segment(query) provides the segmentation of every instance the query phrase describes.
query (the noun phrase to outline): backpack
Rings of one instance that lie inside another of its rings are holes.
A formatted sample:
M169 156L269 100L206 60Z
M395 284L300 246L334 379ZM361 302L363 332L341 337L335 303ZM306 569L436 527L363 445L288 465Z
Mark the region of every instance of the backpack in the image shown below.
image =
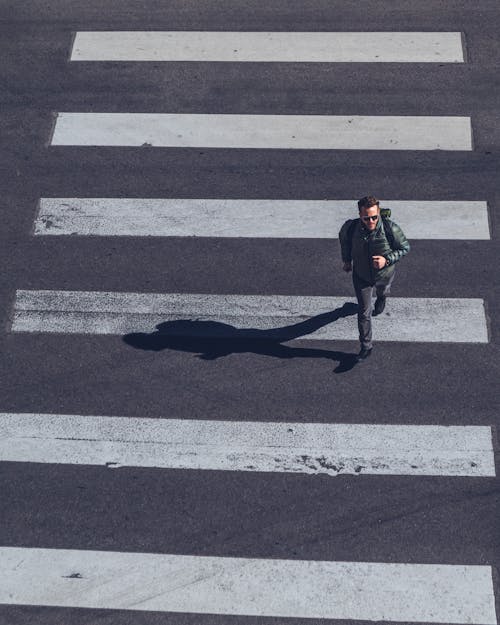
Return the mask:
M391 227L388 221L391 215L391 209L380 208L380 213L385 234L386 237L392 249L394 246L394 235ZM347 240L351 246L355 228L361 219L357 218L352 220L347 230L346 235Z

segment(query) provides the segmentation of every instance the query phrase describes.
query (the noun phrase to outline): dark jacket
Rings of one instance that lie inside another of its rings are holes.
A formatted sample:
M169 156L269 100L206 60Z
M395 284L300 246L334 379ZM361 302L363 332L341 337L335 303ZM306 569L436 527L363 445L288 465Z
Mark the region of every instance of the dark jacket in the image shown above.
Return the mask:
M339 232L342 259L344 263L353 261L353 270L357 276L368 283L373 284L378 281L388 279L395 270L394 264L409 252L410 246L403 232L399 226L388 218L384 218L386 225L392 234L392 245L385 232L381 216L373 232L368 231L364 226L361 220L357 219L352 236L352 245L348 235L348 230L353 220L346 221ZM372 256L384 256L390 263L378 271L373 265Z

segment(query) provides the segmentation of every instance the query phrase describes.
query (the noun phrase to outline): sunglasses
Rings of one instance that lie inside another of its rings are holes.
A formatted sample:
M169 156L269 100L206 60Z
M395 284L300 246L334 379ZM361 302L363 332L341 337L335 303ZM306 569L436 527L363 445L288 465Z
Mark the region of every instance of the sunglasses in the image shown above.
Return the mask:
M373 215L375 216L370 216L362 217L363 221L367 222L370 221L374 221L374 222L378 220L378 215Z

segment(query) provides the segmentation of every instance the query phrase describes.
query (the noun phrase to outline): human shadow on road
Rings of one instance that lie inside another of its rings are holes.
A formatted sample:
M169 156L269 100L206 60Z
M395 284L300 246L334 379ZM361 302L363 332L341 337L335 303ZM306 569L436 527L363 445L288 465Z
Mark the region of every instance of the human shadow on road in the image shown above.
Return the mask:
M324 358L340 362L334 371L340 373L348 371L356 365L356 354L312 348L299 348L286 346L281 343L304 337L318 329L341 318L356 314L358 309L357 303L345 303L342 307L313 317L293 325L270 329L238 328L223 322L181 319L159 323L153 333L131 333L123 336L124 343L137 349L156 351L167 349L197 353L199 358L206 360L213 360L236 353L252 353L280 358Z

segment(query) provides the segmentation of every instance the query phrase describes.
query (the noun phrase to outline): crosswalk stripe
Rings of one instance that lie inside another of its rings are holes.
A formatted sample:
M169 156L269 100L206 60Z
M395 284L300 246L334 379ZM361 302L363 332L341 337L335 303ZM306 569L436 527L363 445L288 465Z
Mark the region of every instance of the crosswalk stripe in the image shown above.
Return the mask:
M96 416L0 413L0 461L109 466L113 468L124 466L178 469L280 472L335 475L344 474L466 476L496 476L491 429L485 426L463 426L289 423L166 419Z
M242 340L253 338L281 342L301 338L324 340L358 340L357 325L352 316L355 312L351 297L182 294L41 290L17 290L12 327L12 332L42 332L63 333L122 334L134 332L151 332L155 326L162 323L162 334L154 334L162 341L176 336ZM488 343L488 333L483 300L459 298L392 298L385 312L374 319L374 331L378 341L443 342Z
M145 31L89 31L76 33L71 56L72 61L196 61L285 62L464 62L461 33L457 32L247 32Z
M420 116L372 116L283 115L191 114L119 113L71 113L63 112L58 114L51 145L110 146L201 147L212 148L239 148L381 150L472 150L472 133L470 117Z
M0 604L53 606L255 616L338 619L495 625L496 621L491 567L487 566L266 559L31 548L1 547L0 552Z
M224 199L159 199L137 198L42 198L35 224L35 235L151 236L247 237L288 238L335 238L344 221L357 215L356 201L352 200L284 200ZM482 240L490 239L487 203L482 201L395 201L383 201L384 206L393 210L393 217L410 239L455 239Z

